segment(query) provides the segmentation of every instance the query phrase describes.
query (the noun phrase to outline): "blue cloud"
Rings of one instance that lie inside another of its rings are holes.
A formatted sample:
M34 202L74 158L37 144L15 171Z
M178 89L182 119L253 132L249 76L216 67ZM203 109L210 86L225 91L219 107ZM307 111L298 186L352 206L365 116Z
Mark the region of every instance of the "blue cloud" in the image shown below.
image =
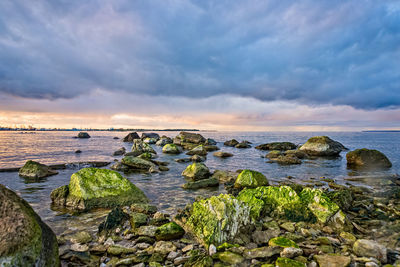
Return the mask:
M364 109L400 107L400 6L397 1L369 1L365 0L341 1L194 1L101 1L5 1L0 2L0 91L29 98L72 98L99 88L112 91L123 91L142 94L167 96L206 97L223 94L230 94L253 97L264 101L287 100L314 105L322 104L347 105Z

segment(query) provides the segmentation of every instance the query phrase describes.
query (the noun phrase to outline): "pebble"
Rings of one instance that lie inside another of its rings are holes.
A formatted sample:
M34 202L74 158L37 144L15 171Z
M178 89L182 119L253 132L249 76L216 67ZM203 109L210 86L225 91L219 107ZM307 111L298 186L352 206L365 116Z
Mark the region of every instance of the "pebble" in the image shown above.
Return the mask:
M303 253L302 249L298 248L290 247L286 247L288 248L284 248L283 250L280 254L281 257L289 258L293 258L299 256L301 256Z
M84 244L83 245L76 243L75 243L71 245L71 250L79 252L85 252L89 250L89 249L88 245Z
M193 244L189 244L191 245L188 245L183 248L182 247L182 252L185 253L188 251L190 251L194 249L194 245Z
M215 245L211 244L209 247L209 254L210 256L214 255L217 251L217 247L216 249Z
M169 253L167 257L167 260L173 261L174 259L178 257L179 253L174 251L173 251Z
M188 256L181 256L174 259L174 265L179 265L184 263L189 260L190 257Z

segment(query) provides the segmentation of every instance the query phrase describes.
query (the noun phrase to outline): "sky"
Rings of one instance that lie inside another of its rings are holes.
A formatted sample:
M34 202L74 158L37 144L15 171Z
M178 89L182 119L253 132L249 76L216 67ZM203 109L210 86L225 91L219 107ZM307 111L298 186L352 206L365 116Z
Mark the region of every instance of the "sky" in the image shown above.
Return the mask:
M207 0L165 0L161 1L141 0L47 0L2 0L0 4L0 126L31 125L36 127L149 128L194 128L207 130L286 131L355 131L371 129L400 129L400 2L370 0L324 1L249 0L241 1Z

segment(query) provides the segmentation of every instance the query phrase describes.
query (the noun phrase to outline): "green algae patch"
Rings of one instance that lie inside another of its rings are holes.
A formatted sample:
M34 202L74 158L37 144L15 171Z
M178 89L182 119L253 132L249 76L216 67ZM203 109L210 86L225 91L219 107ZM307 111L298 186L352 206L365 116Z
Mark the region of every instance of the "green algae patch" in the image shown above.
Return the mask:
M182 149L177 145L175 144L167 144L163 146L162 151L163 153L170 154L178 154L182 153Z
M231 241L239 231L240 228L250 223L250 207L232 196L227 194L220 194L222 195L210 197L210 198L194 202L190 216L187 220L186 225L196 236L203 244L207 246L213 244L217 246L222 244L222 243Z
M293 241L287 238L283 237L277 237L270 239L268 243L270 247L271 246L276 246L284 248L291 247L295 248L299 248L299 246Z
M278 258L275 263L275 266L278 267L306 267L306 264L302 262L287 258L278 257Z
M235 182L234 186L237 188L256 188L254 187L264 186L269 184L267 178L261 173L256 171L250 170L243 170L238 176Z
M334 202L329 199L322 191L318 189L304 188L300 195L302 201L306 203L308 208L321 223L326 223L329 219L331 217L339 210L339 206Z
M185 233L184 229L180 226L174 222L169 222L157 228L156 233L155 231L155 236L157 240L169 240L178 239L182 237Z

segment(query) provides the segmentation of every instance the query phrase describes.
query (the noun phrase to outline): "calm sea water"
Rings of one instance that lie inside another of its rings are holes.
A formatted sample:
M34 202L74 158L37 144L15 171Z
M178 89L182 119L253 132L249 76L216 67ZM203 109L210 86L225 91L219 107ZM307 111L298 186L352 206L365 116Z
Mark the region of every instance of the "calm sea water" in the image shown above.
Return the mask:
M324 177L335 179L339 183L349 183L344 179L351 175L362 175L393 174L400 173L400 133L333 132L200 132L203 136L215 139L222 151L232 152L234 156L227 159L216 158L210 153L205 164L212 170L220 169L233 171L246 168L263 172L273 183L282 180L291 175L300 182L306 183L309 179ZM45 164L52 164L70 162L95 161L111 161L122 158L111 156L114 151L123 146L129 151L131 144L121 142L127 132L89 132L92 138L88 139L73 139L77 132L37 132L31 133L9 132L0 132L0 168L20 167L29 159L35 160ZM394 166L389 170L377 173L356 173L346 168L345 152L337 159L328 159L306 160L300 165L288 166L266 163L266 159L260 157L267 153L254 149L257 144L279 141L288 141L298 144L304 143L308 138L317 135L327 135L343 144L350 149L363 148L377 149L386 154ZM46 178L39 182L31 182L18 176L18 172L0 173L0 182L15 191L32 205L38 213L53 229L57 234L71 232L83 228L95 231L99 222L108 211L102 210L84 214L76 215L54 211L50 207L51 202L49 196L52 190L64 184L68 184L71 174L77 171L78 167L73 167L60 171L58 175ZM173 159L187 157L186 155L166 155L161 153L161 148L153 145L159 156L158 160L169 162L170 171L156 174L130 174L125 176L144 191L149 198L160 210L172 213L183 207L197 196L208 196L218 194L224 191L223 187L211 190L205 189L194 191L183 190L180 186L186 181L180 174L188 164L176 163ZM239 149L223 146L223 142L232 138L253 142L252 149ZM159 134L174 137L179 132L159 132ZM82 150L80 154L73 153L78 149ZM121 138L116 140L115 136Z

